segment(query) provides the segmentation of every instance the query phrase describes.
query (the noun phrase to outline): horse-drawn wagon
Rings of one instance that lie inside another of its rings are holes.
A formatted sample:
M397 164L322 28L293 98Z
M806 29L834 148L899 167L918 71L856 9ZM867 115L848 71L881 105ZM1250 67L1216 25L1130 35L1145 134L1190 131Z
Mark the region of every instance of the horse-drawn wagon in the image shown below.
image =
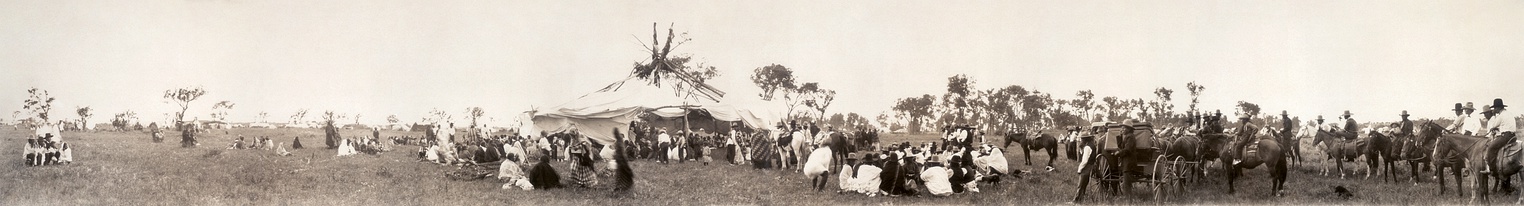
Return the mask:
M1186 165L1181 158L1168 158L1159 146L1165 145L1155 141L1151 123L1096 123L1091 126L1090 134L1081 137L1081 158L1079 172L1081 179L1074 201L1079 202L1083 201L1088 192L1089 182L1093 179L1097 180L1103 194L1120 195L1129 194L1134 184L1139 183L1147 185L1156 201L1163 201L1167 194L1182 187L1179 180L1186 177Z

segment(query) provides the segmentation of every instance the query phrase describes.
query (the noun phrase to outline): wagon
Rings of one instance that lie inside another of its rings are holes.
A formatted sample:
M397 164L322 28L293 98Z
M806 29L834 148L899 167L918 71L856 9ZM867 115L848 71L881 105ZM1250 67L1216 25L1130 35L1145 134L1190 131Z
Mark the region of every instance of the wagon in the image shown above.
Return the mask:
M1087 197L1089 182L1093 179L1099 183L1100 193L1115 196L1125 196L1130 194L1135 184L1140 183L1148 187L1155 201L1163 201L1172 193L1176 193L1183 187L1179 181L1187 177L1187 168L1191 165L1178 158L1167 158L1154 140L1152 126L1148 123L1121 124L1117 123L1097 123L1092 125L1091 135L1081 137L1081 151L1085 151L1082 157L1079 173L1081 177L1074 202L1082 202Z

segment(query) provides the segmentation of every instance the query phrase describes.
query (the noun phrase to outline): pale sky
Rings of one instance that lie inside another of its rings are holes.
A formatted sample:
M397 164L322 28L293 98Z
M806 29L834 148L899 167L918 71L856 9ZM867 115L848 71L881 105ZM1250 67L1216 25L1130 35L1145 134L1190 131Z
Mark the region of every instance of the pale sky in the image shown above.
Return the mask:
M1452 103L1470 100L1483 105L1500 96L1514 105L1524 105L1524 90L1517 89L1524 70L1524 1L987 1L965 4L936 1L540 1L247 1L241 0L145 1L20 1L0 0L0 112L20 111L27 87L45 88L58 98L53 116L72 119L76 105L96 108L94 122L107 121L113 113L134 109L145 120L157 120L176 107L160 98L165 89L199 85L211 91L189 112L206 120L215 101L235 101L231 121L253 121L256 112L269 111L272 121L283 121L299 108L312 109L309 120L325 110L364 115L361 122L380 124L389 113L413 123L435 107L459 116L465 107L480 106L501 122L532 107L552 107L626 77L633 63L648 58L639 41L649 41L652 22L687 33L693 40L675 51L690 54L723 72L713 83L733 96L754 97L758 91L748 78L753 69L777 63L794 69L802 81L817 81L839 92L831 112L855 112L871 117L888 110L896 98L945 93L946 77L968 73L980 90L1014 84L1072 99L1076 90L1093 89L1099 97L1151 98L1154 87L1175 89L1178 109L1186 106L1186 81L1207 85L1202 107L1230 111L1238 99L1258 103L1268 111L1289 110L1294 116L1331 115L1349 109L1362 121L1392 121L1405 108L1418 117L1447 117Z

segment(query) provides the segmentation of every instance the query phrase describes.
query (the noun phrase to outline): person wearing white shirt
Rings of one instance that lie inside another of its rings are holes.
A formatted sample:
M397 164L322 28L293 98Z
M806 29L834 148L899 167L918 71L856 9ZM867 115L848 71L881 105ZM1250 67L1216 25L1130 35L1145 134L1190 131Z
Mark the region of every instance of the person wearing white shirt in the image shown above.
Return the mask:
M1472 103L1468 103L1463 107L1461 103L1456 103L1453 110L1456 115L1455 120L1452 125L1447 128L1448 131L1461 134L1468 135L1472 134L1473 132L1465 129L1465 123L1469 120L1471 112L1475 109L1471 107Z
M671 160L668 160L668 151L672 145L672 137L667 133L666 129L660 129L657 138L658 144L657 151L660 157L656 159L663 164L667 163Z
M1519 131L1516 123L1515 116L1506 110L1506 105L1504 105L1502 99L1500 98L1494 100L1493 105L1491 105L1493 118L1487 121L1482 131L1477 131L1484 133L1495 134L1495 136L1488 146L1486 161L1490 167L1483 169L1484 173L1489 173L1492 168L1490 168L1491 163L1496 162L1498 152L1511 141L1516 141L1514 135Z
M726 155L729 162L733 165L737 164L739 162L737 152L738 152L737 145L737 139L740 135L739 128L737 125L732 125L731 129L726 137L724 145L727 155Z

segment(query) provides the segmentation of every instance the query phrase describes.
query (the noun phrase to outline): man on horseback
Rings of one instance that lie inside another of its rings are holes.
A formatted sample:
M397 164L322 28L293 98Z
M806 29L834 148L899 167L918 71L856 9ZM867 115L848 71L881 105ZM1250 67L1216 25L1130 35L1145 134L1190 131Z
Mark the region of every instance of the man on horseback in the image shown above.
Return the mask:
M1453 110L1456 115L1455 119L1452 123L1446 130L1451 133L1458 134L1468 135L1472 135L1473 131L1468 130L1464 130L1465 123L1469 120L1472 112L1474 112L1473 104L1469 102L1463 107L1461 103L1456 103Z
M1286 110L1283 110L1280 115L1281 117L1281 122L1283 126L1281 132L1283 136L1290 137L1295 134L1293 129L1295 125L1292 120L1289 116Z
M1488 124L1484 126L1484 133L1491 134L1496 134L1496 137L1489 143L1485 162L1490 166L1482 171L1484 174L1490 173L1492 168L1498 165L1496 161L1499 150L1511 143L1519 144L1515 140L1515 135L1519 130L1514 115L1506 111L1506 106L1500 98L1496 98L1492 106L1491 105L1493 117L1501 117L1496 119L1488 120Z
M1258 132L1261 127L1252 123L1252 115L1247 112L1244 112L1239 115L1238 119L1241 124L1237 130L1238 134L1235 136L1247 136L1251 137L1242 141L1235 142L1232 149L1234 150L1240 160L1243 157L1245 148L1254 142L1254 135Z
M1352 118L1352 114L1349 110L1345 110L1342 116L1345 120L1342 133L1345 139L1349 141L1355 140L1358 136L1359 126L1357 122Z
M1396 136L1404 138L1408 138L1412 137L1413 133L1413 125L1412 121L1408 118L1409 116L1408 112L1404 109L1400 114L1401 120L1402 121L1398 122Z

